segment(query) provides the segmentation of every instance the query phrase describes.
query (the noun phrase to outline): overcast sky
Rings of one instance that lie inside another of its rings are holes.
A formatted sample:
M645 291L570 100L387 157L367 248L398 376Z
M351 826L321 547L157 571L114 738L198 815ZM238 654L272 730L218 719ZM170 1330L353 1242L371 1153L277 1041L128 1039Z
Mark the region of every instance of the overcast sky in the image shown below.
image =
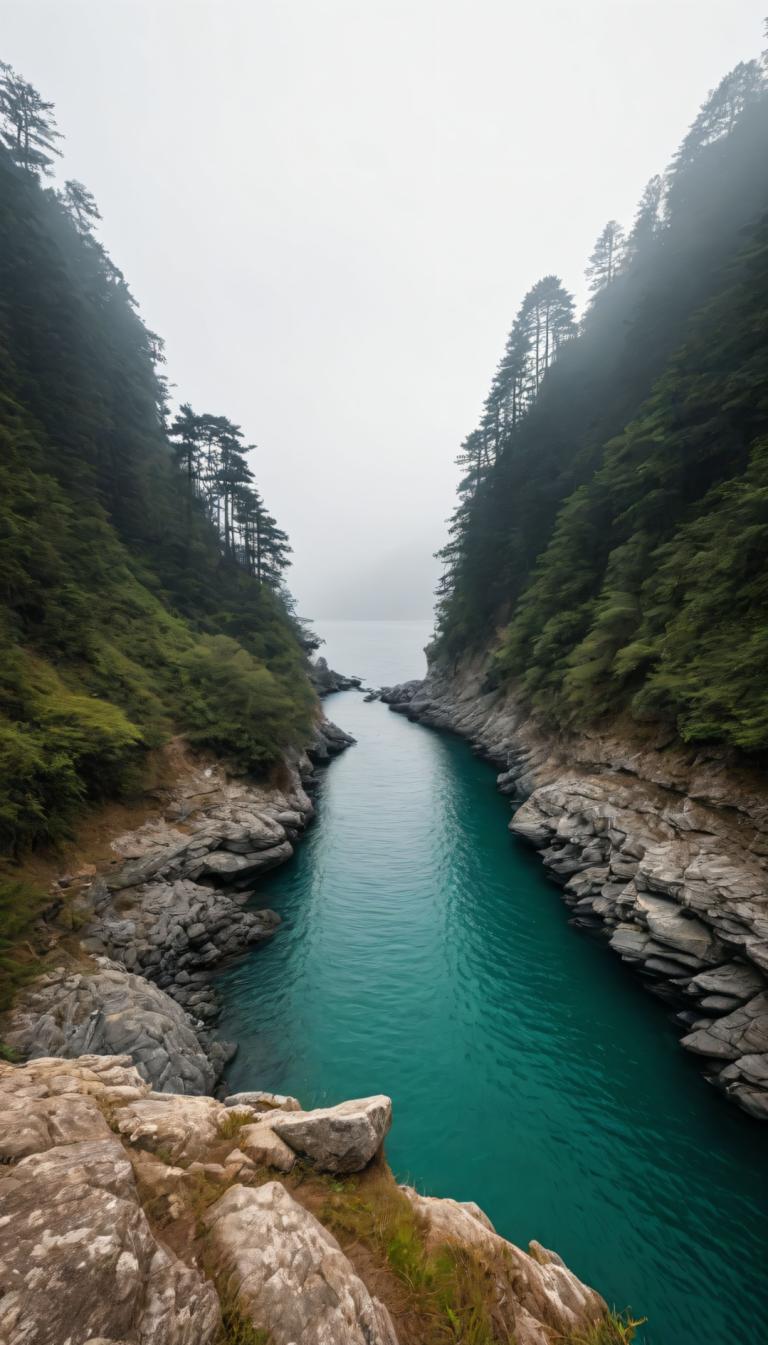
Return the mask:
M457 445L474 424L522 293L543 273L556 271L581 300L585 259L607 218L629 221L646 179L664 168L707 92L734 63L760 53L765 0L434 0L0 0L0 54L54 102L66 142L62 175L81 179L93 191L104 217L101 237L130 283L147 323L167 342L168 371L180 400L235 420L258 446L251 463L268 504L291 536L295 555L288 581L308 617L417 617L431 612L436 550L453 503Z

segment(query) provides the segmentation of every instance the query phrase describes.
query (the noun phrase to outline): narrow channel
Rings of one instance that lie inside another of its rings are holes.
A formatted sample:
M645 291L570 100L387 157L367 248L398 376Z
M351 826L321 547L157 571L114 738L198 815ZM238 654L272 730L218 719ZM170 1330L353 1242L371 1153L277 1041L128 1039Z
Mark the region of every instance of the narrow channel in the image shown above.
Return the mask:
M395 1122L386 1148L396 1174L432 1194L477 1200L504 1235L523 1245L532 1237L557 1250L571 1268L612 1301L649 1317L641 1336L646 1345L755 1345L763 1328L768 1199L762 1130L712 1092L681 1048L665 1011L604 946L568 925L566 909L532 851L506 831L510 804L495 791L495 773L459 739L429 731L350 691L330 699L327 713L359 741L324 774L318 797L318 819L292 861L260 886L257 904L273 906L285 921L277 937L219 977L224 1006L221 1033L241 1043L228 1075L233 1087L257 1086L297 1094L308 1107L383 1091L393 1097ZM420 672L424 628L418 623L342 623L327 628L329 662L380 684Z

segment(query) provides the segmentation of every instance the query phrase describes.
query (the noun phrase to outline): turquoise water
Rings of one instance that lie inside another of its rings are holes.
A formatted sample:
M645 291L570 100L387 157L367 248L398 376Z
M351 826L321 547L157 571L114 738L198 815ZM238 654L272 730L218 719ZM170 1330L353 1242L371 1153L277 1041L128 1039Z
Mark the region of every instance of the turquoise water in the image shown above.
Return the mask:
M649 1316L642 1339L650 1345L752 1345L764 1340L768 1195L765 1184L765 1130L722 1101L702 1080L659 1005L605 948L568 925L564 906L533 853L508 833L509 804L494 789L494 772L457 739L414 725L351 692L329 700L327 712L359 741L324 774L318 799L320 815L292 861L260 886L258 904L273 906L285 919L278 936L218 979L225 1003L221 1032L242 1044L228 1075L232 1084L295 1093L308 1107L381 1091L393 1096L395 1121L386 1147L396 1173L432 1193L479 1201L503 1234L524 1245L532 1236L558 1251L572 1268L618 1306ZM379 683L421 673L418 650L427 631L417 623L335 624L328 629L328 658Z

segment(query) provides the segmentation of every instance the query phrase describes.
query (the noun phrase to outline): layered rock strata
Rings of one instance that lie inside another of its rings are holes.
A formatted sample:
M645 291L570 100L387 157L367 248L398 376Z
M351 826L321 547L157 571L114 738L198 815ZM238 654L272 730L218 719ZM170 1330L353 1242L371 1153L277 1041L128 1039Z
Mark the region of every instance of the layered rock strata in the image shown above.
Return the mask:
M613 950L642 976L648 988L673 1006L684 1046L701 1058L708 1079L752 1116L768 1120L768 789L759 774L707 752L683 749L669 734L640 734L636 727L558 736L524 712L512 694L487 689L483 664L479 662L451 671L433 669L426 680L385 690L382 698L394 709L422 723L461 734L499 769L498 785L514 804L510 828L538 848L549 873L561 887L575 923L603 933Z
M381 1158L381 1144L392 1117L389 1098L360 1099L316 1111L301 1111L296 1100L255 1092L256 1106L229 1107L211 1098L153 1093L127 1056L86 1055L73 1060L41 1058L20 1067L0 1063L0 1343L12 1345L212 1345L222 1339L267 1339L278 1345L406 1345L413 1302L404 1312L402 1287L392 1290L391 1269L372 1243L356 1261L322 1221L328 1186L313 1176L315 1167L335 1173L364 1172L373 1161L377 1177L368 1190L365 1208L374 1210L383 1189L382 1217L394 1197L416 1210L418 1236L443 1258L446 1248L473 1260L504 1339L513 1336L519 1345L548 1345L590 1334L607 1314L603 1300L535 1242L526 1253L498 1236L478 1206L424 1197L405 1187L400 1194ZM259 1126L282 1128L295 1161L304 1163L300 1178L282 1176L268 1158L253 1158L243 1137ZM360 1204L357 1186L351 1186L352 1209ZM345 1177L337 1176L333 1189L343 1193Z

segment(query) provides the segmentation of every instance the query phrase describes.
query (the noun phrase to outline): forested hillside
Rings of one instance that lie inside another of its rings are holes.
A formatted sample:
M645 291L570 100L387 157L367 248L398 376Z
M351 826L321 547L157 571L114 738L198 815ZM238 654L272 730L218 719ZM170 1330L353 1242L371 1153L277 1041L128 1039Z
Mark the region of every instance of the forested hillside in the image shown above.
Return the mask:
M289 744L305 742L316 703L307 679L301 629L281 580L290 548L254 485L240 429L220 415L196 415L187 405L170 421L162 369L162 344L143 324L124 278L96 237L99 215L92 197L81 184L47 185L60 152L52 108L7 65L0 71L0 852L10 853L63 834L86 801L132 790L139 782L147 752L180 730L196 743L227 753L247 768L264 768Z
M685 740L711 740L754 752L768 747L768 103L765 71L757 61L738 65L708 97L667 172L647 184L628 233L612 220L601 233L587 269L592 299L577 325L571 299L557 276L546 276L524 297L477 428L465 441L459 460L465 473L443 560L435 654L451 661L467 651L493 649L492 679L509 682L553 723L576 725L629 709L636 718L668 720Z

